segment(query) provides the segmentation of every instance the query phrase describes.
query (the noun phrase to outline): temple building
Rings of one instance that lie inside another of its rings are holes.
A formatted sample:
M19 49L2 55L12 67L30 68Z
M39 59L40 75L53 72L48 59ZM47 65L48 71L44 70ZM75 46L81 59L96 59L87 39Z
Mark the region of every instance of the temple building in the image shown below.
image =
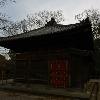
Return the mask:
M71 88L69 87L76 88L80 88L84 86L84 85L91 77L94 70L94 65L93 56L94 50L93 37L92 33L91 24L89 20L89 18L87 18L79 23L67 25L57 24L55 20L52 17L51 20L45 26L31 31L16 35L12 36L4 37L0 37L0 45L13 51L16 53L15 64L16 62L15 81L20 82L26 82L34 84L43 84L58 88Z

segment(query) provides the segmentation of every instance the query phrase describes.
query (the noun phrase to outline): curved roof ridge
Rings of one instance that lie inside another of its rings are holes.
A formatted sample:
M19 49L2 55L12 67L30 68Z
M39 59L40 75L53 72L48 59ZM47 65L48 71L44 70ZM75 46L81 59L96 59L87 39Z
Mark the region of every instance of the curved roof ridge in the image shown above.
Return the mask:
M85 20L84 20L79 23L66 25L61 24L47 25L47 24L44 26L40 28L33 30L23 33L11 36L5 37L0 37L0 41L12 40L25 38L29 38L30 37L44 35L49 34L53 34L59 32L71 30L75 28L80 27L87 23L89 20L87 19Z

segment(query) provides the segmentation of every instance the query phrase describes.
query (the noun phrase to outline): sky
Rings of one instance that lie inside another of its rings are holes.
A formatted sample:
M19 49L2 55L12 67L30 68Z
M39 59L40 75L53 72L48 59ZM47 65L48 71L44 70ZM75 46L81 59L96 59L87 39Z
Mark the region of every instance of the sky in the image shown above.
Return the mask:
M16 3L9 3L4 7L1 8L3 9L0 9L1 12L6 13L6 15L10 17L11 20L17 21L22 19L26 17L28 15L26 14L31 14L39 11L46 10L54 11L58 10L62 10L63 12L64 17L65 19L64 24L71 24L76 22L75 18L75 14L76 15L82 12L86 9L90 9L92 8L96 9L100 9L100 0L16 0Z
M72 24L78 22L75 19L75 15L76 15L82 12L87 9L100 9L100 0L16 0L16 3L11 3L11 2L9 3L8 1L7 5L1 8L0 7L0 12L5 13L9 18L10 16L10 20L17 21L19 21L25 18L27 18L25 17L29 14L35 14L33 13L41 11L45 10L49 10L51 11L62 10L63 12L63 13L65 20L63 23L64 24ZM1 50L5 51L6 50L0 49Z

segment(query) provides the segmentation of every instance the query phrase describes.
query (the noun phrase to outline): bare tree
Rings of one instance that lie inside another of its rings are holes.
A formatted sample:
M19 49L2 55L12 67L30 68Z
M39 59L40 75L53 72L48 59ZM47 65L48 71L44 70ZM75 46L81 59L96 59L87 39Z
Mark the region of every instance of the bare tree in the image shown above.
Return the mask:
M12 35L17 34L17 30L18 28L17 24L9 20L9 18L7 18L7 16L1 13L0 14L0 31L2 35L7 36L9 35L7 34Z
M87 17L89 17L90 20L92 25L92 29L94 37L94 39L100 38L100 11L97 9L89 9L82 12L82 13L75 16L75 20L76 18L79 22L80 21L86 18Z
M10 27L11 25L12 27L13 22L11 22L7 16L5 16L7 15L1 12L0 13L0 32L5 35L6 32L7 34L7 32L11 34L9 31ZM7 5L8 1L10 3L11 2L15 2L15 0L0 0L0 8L1 8Z
M0 7L2 7L6 5L9 1L12 2L16 2L16 0L0 0Z

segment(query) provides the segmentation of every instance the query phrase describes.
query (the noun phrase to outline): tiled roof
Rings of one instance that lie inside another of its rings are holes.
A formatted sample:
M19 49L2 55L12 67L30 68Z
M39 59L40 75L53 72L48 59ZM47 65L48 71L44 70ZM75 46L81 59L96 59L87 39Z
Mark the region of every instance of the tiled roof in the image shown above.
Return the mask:
M0 41L3 41L14 40L18 39L31 37L38 36L42 35L51 34L57 33L63 31L67 31L71 30L75 28L77 28L81 26L83 26L84 22L85 22L87 21L82 21L82 22L74 24L66 25L56 24L52 24L51 26L51 22L49 22L43 27L42 27L38 29L33 30L25 33L19 34L12 36L4 37L0 37ZM48 24L50 23L50 25Z

